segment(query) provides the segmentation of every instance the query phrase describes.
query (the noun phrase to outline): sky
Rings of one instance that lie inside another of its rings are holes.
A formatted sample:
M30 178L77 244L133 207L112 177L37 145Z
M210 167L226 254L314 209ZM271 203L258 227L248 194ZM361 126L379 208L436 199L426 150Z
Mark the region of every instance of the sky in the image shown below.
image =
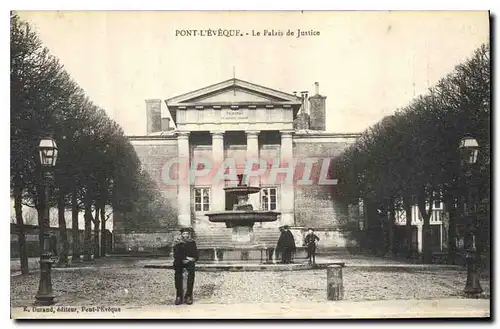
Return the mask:
M232 78L233 74L237 78L289 93L306 90L313 94L315 81L319 82L320 93L327 97L326 131L341 133L361 132L387 115L406 105L416 96L425 92L440 79L450 73L456 65L470 57L475 49L489 40L489 18L487 12L327 12L150 12L102 11L98 12L72 11L44 11L40 12L20 12L20 17L28 21L37 31L42 41L61 62L94 103L105 109L110 116L121 125L127 135L144 135L146 131L146 110L145 99L156 98L165 99ZM238 30L244 35L232 37L183 36L177 31L188 30ZM283 31L284 36L264 36L264 30ZM296 37L297 29L314 32L318 35ZM287 30L293 31L295 36L286 36ZM164 103L163 116L168 116ZM251 36L259 31L261 36Z

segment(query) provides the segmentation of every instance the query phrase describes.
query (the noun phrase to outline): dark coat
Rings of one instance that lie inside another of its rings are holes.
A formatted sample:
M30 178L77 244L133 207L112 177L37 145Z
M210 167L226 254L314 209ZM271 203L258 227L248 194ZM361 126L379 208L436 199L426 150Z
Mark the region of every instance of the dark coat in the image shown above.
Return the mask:
M307 234L304 240L304 244L307 248L307 250L312 251L314 251L316 248L316 241L318 241L320 240L318 236L317 236L313 233L309 234Z
M173 248L174 266L180 266L184 265L182 261L186 259L186 257L192 257L197 261L199 257L197 246L195 240L190 240L186 241L177 241Z
M276 247L278 252L282 252L284 249L288 249L293 252L295 252L296 248L295 241L293 235L289 230L284 230L281 234Z
M304 240L304 244L307 246L311 244L315 245L317 243L315 242L320 240L318 236L317 236L313 233L311 234L307 234Z

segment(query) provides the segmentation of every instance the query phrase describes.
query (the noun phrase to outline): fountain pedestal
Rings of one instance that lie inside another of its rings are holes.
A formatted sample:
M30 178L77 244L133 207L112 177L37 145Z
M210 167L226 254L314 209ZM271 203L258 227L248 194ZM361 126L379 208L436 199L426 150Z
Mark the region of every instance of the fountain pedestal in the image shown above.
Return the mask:
M233 206L233 210L218 212L211 212L206 214L209 218L209 222L216 222L225 223L227 228L232 228L232 241L236 244L244 244L248 246L253 244L255 237L253 227L255 222L269 222L276 221L279 213L272 211L256 211L248 202L248 195L259 192L261 188L260 187L244 186L241 185L237 186L224 188L225 192L229 194L235 195L237 199L237 203Z
M253 227L245 226L236 226L232 228L232 241L236 243L252 243L255 241L255 237Z

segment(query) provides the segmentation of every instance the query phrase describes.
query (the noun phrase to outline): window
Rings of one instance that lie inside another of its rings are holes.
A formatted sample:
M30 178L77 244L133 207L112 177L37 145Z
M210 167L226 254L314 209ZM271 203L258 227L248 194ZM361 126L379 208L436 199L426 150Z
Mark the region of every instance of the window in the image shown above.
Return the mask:
M267 188L262 188L261 191L261 209L270 211L278 209L277 208L277 188L273 187L269 187Z
M209 211L210 209L210 189L208 188L195 188L194 191L194 203L195 211Z

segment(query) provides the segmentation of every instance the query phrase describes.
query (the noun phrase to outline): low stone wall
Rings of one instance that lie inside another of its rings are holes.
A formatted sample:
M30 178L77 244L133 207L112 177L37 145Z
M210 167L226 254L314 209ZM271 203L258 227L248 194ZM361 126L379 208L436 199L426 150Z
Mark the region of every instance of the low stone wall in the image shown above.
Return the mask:
M115 253L144 252L149 252L170 253L171 246L175 235L179 234L177 229L173 229L171 230L166 230L162 232L119 232L115 231L113 235L114 237L114 244L113 249Z
M40 255L39 236L39 231L37 226L31 225L25 225L24 228L28 257L37 257ZM18 228L16 224L11 224L10 241L10 254L11 258L16 258L20 257L19 236L18 232ZM59 250L61 250L60 235L60 229L56 227L52 227L47 229L47 233L52 232L56 235L57 239L57 246ZM67 237L69 245L69 254L72 254L73 240L72 230L67 228ZM84 242L84 230L79 230L79 236L80 248L83 248ZM91 241L93 241L93 231L91 234ZM109 230L106 234L110 235ZM106 249L109 250L109 247Z
M357 242L349 239L349 234L346 232L338 229L332 228L318 228L314 230L314 234L320 239L317 243L317 251L339 249L353 248L357 247ZM296 246L302 246L305 237L307 233L307 227L294 227L290 229L290 230L294 236Z
M163 229L157 231L143 232L122 232L116 231L113 233L114 239L114 244L113 249L115 253L125 253L148 252L164 254L170 254L171 247L175 236L179 234L177 229ZM339 249L343 249L356 247L355 241L351 241L347 238L348 234L338 229L333 229L323 228L321 229L316 229L315 233L320 239L317 250L318 252ZM292 227L290 230L294 236L296 245L300 250L303 245L304 238L307 232L307 228L303 227ZM208 248L206 253L214 253L213 248ZM214 254L209 257L214 259ZM229 248L220 248L224 250Z

